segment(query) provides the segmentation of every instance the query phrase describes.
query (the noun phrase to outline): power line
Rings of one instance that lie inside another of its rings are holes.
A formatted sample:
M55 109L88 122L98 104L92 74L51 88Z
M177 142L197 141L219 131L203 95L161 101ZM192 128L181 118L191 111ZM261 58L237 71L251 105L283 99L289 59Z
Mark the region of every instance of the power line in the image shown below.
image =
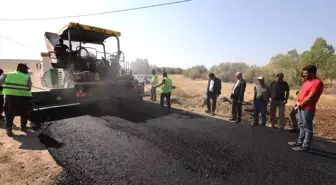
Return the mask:
M142 9L146 9L156 7L165 6L175 4L184 3L189 2L194 0L180 0L182 1L177 1L164 3L151 5L144 6L131 8L125 9L116 10L103 12L87 14L65 16L59 17L40 18L33 18L29 19L22 18L18 19L14 19L0 18L0 21L35 21L54 20L59 19L72 18L83 17L100 15L107 14L117 13L121 12L132 11Z
M21 42L16 41L1 34L0 33L0 38L3 38L11 42L19 45L25 48L30 49L36 51L37 51L37 49L30 47L20 43Z

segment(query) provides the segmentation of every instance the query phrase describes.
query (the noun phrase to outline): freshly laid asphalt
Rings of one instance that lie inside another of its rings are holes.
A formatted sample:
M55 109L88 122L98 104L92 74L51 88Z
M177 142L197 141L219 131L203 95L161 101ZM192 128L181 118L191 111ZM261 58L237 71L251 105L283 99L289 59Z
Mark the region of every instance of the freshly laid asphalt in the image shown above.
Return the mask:
M64 171L57 184L97 184L101 185L110 184L158 184L162 185L169 184L202 184L226 184L231 185L258 184L285 185L283 184L328 185L336 184L336 144L316 140L313 145L315 152L303 153L293 151L287 142L295 140L297 135L267 128L255 127L250 127L246 124L239 124L211 118L177 112L164 116L160 108L156 112L162 116L145 120L136 121L134 112L128 112L129 120L111 116L94 117L89 115L50 122L40 136L41 141L48 146L48 150L57 162L64 167ZM151 110L141 109L147 112Z

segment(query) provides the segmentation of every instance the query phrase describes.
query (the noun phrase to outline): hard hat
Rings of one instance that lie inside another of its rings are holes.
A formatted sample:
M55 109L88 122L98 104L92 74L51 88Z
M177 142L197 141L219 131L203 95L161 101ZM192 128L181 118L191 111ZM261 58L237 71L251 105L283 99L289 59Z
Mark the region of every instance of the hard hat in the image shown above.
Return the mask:
M264 77L263 76L259 76L258 79L259 80L264 80Z

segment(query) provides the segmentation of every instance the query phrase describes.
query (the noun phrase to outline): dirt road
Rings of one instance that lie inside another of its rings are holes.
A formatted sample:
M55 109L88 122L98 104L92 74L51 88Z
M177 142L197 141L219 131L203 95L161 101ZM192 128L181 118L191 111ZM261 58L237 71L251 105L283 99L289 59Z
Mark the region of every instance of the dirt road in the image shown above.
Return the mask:
M46 185L53 184L55 176L58 176L61 171L61 167L57 165L53 158L52 158L44 145L40 143L36 133L30 130L26 133L20 131L19 124L19 120L15 120L15 124L14 131L15 136L11 138L6 135L4 121L0 121L0 181L2 185Z

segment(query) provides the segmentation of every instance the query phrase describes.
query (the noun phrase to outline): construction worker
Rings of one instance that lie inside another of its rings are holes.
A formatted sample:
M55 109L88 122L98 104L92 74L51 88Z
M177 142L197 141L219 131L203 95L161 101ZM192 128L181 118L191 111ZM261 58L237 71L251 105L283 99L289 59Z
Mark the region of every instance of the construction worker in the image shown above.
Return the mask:
M152 75L151 86L152 84L151 93L151 97L152 101L156 101L156 87L158 84L158 77L155 71L155 69L153 69L152 71Z
M4 98L2 91L3 91L3 87L1 85L0 87L0 120L3 120L4 118L4 116L2 114L3 112ZM3 78L4 74L4 72L0 67L0 79Z
M28 101L32 95L31 90L32 83L29 74L28 76L28 71L29 67L25 64L20 63L17 67L17 71L8 73L0 80L0 84L3 88L3 95L5 95L5 104L4 108L6 117L6 128L8 136L13 136L12 129L14 117L18 115L21 117L21 131L26 131L27 122L29 113L28 106Z
M164 100L166 97L168 111L170 110L171 106L170 100L171 96L172 88L173 88L172 83L172 79L167 76L167 72L163 72L163 78L162 82L158 85L155 87L161 87L160 90L161 93L160 98L160 104L163 109L164 107Z

